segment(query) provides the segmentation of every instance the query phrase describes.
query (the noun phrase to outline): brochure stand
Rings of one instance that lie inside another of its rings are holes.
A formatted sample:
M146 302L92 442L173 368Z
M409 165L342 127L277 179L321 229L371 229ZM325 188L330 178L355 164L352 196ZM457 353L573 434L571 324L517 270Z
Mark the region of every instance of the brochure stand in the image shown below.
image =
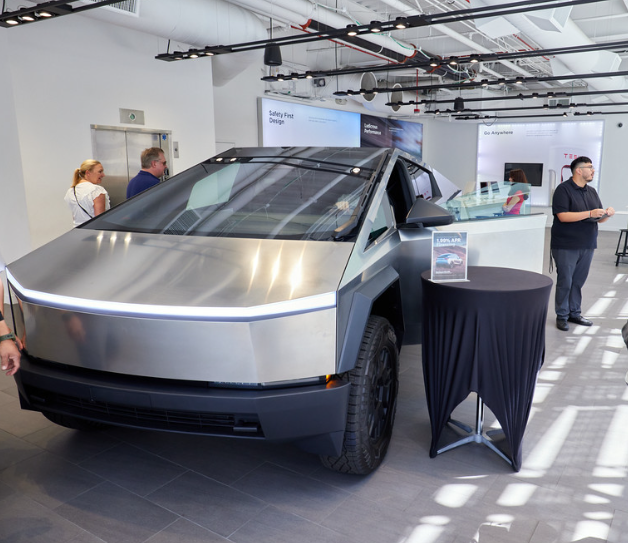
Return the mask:
M431 273L431 280L436 282L451 281L467 281L467 260L468 250L467 241L468 237L466 232L433 231L432 236L432 250Z

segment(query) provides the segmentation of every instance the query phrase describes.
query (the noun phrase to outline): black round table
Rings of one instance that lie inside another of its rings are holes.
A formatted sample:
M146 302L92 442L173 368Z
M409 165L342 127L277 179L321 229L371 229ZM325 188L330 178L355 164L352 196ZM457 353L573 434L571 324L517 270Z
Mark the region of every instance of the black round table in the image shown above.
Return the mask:
M531 406L537 374L542 364L545 350L545 327L552 280L542 274L507 268L469 266L467 275L468 281L452 282L432 282L429 270L421 274L423 293L423 340L422 344L424 379L432 432L431 457L452 448L455 444L439 449L437 443L455 408L473 391L478 394L478 414L475 434L460 441L460 445L470 441L482 442L497 450L482 432L480 416L484 404L490 408L502 427L511 456L502 455L518 472L521 466L521 445Z

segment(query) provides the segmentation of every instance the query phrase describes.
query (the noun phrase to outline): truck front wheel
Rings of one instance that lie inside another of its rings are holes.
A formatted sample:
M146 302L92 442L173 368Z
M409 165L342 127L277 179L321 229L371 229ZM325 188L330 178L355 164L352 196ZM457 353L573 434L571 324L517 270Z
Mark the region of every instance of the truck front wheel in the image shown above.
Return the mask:
M342 379L351 383L346 425L342 453L339 457L321 456L322 463L328 468L345 473L360 474L368 474L378 467L385 456L391 437L395 414L398 389L398 373L399 357L394 330L386 318L371 315L365 329L356 366L350 371L342 375Z

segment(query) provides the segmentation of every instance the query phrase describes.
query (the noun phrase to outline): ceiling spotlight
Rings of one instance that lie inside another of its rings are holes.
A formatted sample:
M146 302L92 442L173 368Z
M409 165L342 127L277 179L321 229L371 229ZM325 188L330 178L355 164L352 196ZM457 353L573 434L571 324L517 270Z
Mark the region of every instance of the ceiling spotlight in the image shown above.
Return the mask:
M481 81L481 85L483 88L487 88L488 86L488 80L485 79Z
M545 110L549 109L549 105L548 104L544 104L543 107L544 111Z
M592 112L591 111L587 111L586 114L587 116L591 116L592 114Z
M5 22L6 24L14 26L17 25L19 25L19 20L17 19L7 19Z
M22 16L19 18L23 21L28 22L32 22L36 20L34 15L32 14L26 14Z
M206 51L204 52L205 56L211 57L209 56L214 56L214 53L210 51Z
M354 167L350 170L352 174L356 174L360 173L361 169L360 167Z
M539 95L539 94L535 92L533 93L532 94L532 98L534 99L538 99Z
M567 117L568 115L567 111L566 113L565 111L563 114L563 117Z
M504 78L500 78L499 80L498 78L498 83L500 86L504 86L505 84L505 80Z
M479 59L478 55L474 54L473 53L470 57L469 62L472 63L479 63Z
M383 31L381 30L382 23L378 21L371 21L370 31L375 33Z
M305 77L307 79L312 79L313 77L312 73L310 72L306 72Z
M298 78L299 78L297 73L291 73L290 75L290 79L293 80L298 80Z
M397 17L395 25L395 28L400 29L405 29L409 26L403 17Z
M576 107L577 106L573 103L570 103L569 106L570 109L572 109Z
M457 57L451 57L448 62L449 62L450 65L456 65L458 64L458 60Z
M431 59L430 62L430 66L433 67L437 67L441 64L440 63L437 59Z
M350 24L346 26L348 36L356 36L358 33L357 29L357 25L353 24Z
M440 113L440 109L439 111L438 109L434 111L435 115L439 115Z
M199 58L199 57L198 53L194 52L192 53L190 53L189 58L194 59Z
M35 12L35 15L36 17L47 18L53 17L53 14L47 11L38 11L40 12Z
M523 82L522 78L517 78L515 82L515 84L519 85L523 84Z

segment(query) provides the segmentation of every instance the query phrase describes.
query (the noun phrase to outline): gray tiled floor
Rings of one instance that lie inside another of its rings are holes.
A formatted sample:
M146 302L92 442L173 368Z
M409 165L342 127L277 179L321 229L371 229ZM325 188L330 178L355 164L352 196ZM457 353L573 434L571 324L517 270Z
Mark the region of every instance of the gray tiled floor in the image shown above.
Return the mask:
M0 377L0 542L15 543L179 542L292 543L497 543L628 542L628 392L623 378L628 368L628 351L621 340L620 329L628 317L628 263L614 267L615 233L601 232L599 246L585 291L585 313L596 322L592 328L575 327L566 334L555 329L553 310L548 316L545 366L539 375L532 415L524 438L524 465L518 474L487 448L472 444L429 459L429 429L418 347L406 348L402 354L401 390L395 432L385 464L369 477L344 476L324 469L314 456L287 446L118 429L82 434L53 425L39 414L20 411L13 379ZM472 421L476 402L473 395L458 408L458 417Z

